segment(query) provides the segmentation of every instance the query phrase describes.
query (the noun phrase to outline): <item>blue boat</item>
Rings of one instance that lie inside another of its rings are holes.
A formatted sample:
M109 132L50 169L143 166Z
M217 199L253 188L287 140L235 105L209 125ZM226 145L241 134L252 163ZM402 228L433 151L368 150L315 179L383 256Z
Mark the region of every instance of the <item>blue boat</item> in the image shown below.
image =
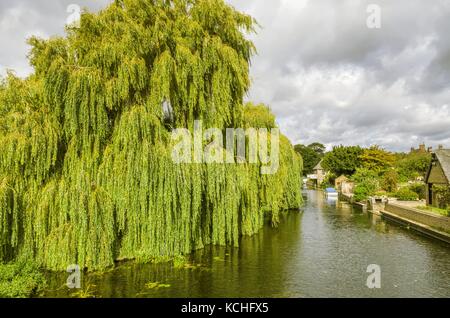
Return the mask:
M338 197L338 193L336 189L332 188L327 188L326 190L325 188L325 193L328 199L329 198L336 198Z

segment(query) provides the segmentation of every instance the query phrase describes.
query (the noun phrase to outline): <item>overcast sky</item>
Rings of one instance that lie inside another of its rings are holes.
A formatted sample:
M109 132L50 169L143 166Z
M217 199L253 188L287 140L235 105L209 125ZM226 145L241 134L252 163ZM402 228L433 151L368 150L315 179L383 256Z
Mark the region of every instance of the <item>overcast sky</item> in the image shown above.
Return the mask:
M423 142L431 146L442 144L450 149L450 0L359 0L227 0L237 8L254 16L261 26L257 35L252 36L259 53L253 60L251 72L253 84L248 98L256 102L263 102L271 106L277 117L281 129L295 143L307 144L318 141L330 146L341 144L380 145L390 150L406 150ZM5 69L14 69L19 76L25 76L31 72L26 57L28 50L24 40L31 35L47 36L64 33L64 25L71 14L68 10L70 3L97 9L107 4L111 0L0 0L0 73L4 75ZM381 9L381 28L368 28L366 23L370 13L366 12L369 4L377 4Z

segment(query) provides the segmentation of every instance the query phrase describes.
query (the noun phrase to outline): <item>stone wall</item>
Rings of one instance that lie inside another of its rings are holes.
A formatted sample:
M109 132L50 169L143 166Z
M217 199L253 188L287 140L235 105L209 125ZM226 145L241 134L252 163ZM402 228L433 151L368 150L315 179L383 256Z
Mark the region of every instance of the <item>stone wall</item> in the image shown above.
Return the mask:
M445 232L450 232L450 217L441 216L430 212L424 211L410 207L406 207L395 203L388 203L385 207L386 211L399 216L400 217L432 227L437 229L447 231Z

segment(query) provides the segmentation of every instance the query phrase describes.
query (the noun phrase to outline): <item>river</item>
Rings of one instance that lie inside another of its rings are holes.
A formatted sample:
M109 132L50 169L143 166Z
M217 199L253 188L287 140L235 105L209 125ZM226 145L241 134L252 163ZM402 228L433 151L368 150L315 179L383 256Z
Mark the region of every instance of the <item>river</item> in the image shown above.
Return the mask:
M89 290L88 296L103 297L173 297L177 298L216 297L220 298L245 297L450 297L450 246L422 236L394 224L387 223L379 217L359 211L346 203L326 200L321 192L308 190L303 192L305 204L300 213L292 212L286 215L278 228L274 229L268 225L256 236L242 238L239 249L234 248L210 247L194 253L190 258L190 265L178 270L167 264L145 264L125 263L106 273L99 275L82 275L82 286L84 291ZM48 274L49 288L41 297L69 297L73 292L64 286L68 273ZM366 272L370 263L381 267L381 289L369 289L365 283L370 274ZM148 288L151 281L163 284L156 288Z

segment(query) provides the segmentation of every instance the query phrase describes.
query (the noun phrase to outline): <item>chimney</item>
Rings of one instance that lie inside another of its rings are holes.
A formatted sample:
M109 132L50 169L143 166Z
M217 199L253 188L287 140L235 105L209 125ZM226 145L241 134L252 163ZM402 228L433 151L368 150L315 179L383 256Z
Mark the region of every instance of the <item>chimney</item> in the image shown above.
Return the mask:
M434 150L433 149L432 147L428 147L428 148L427 152L430 153Z

